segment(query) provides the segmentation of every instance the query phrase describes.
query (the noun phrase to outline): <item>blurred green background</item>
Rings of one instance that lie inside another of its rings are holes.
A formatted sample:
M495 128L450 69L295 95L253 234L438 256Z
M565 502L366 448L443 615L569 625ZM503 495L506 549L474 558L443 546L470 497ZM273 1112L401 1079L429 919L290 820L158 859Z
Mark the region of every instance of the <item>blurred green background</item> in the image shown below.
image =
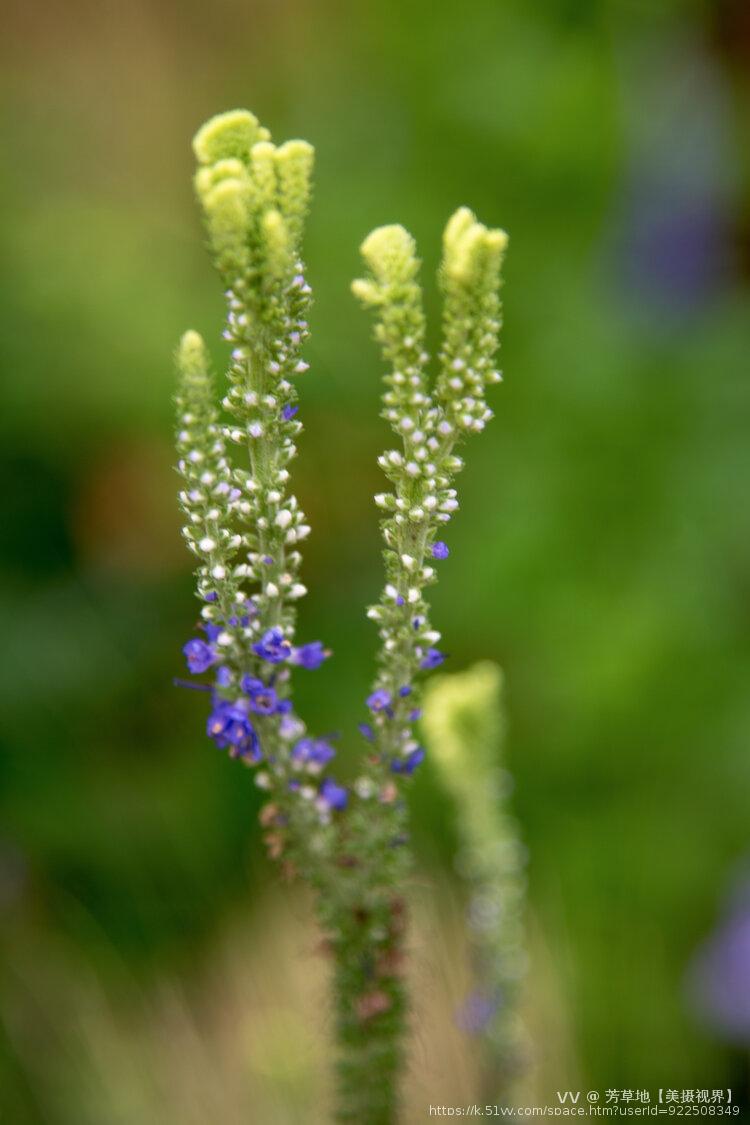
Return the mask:
M255 1019L251 983L295 973L307 914L291 893L275 899L255 822L260 800L249 774L227 762L203 737L204 700L171 686L195 618L189 558L180 538L171 449L172 346L189 325L206 334L220 367L222 302L192 199L190 136L207 115L239 105L253 109L278 139L304 135L317 149L316 195L306 250L315 299L309 373L300 384L305 431L296 468L297 492L315 530L306 554L300 636L326 640L337 654L318 674L298 677L300 708L314 729L344 731L351 770L376 637L362 610L380 588L376 457L388 438L378 415L379 366L368 321L348 295L362 237L375 225L401 220L418 238L434 331L438 310L434 278L443 221L462 202L511 234L505 286L504 384L495 394L496 421L471 447L433 612L456 669L482 656L505 668L513 800L528 845L533 1006L538 1012L539 1101L553 1096L553 1081L590 1088L730 1087L746 1098L747 1053L691 1005L685 974L747 863L750 783L748 434L750 313L750 20L744 0L469 0L465 3L313 0L147 0L24 4L11 2L2 47L3 123L0 461L3 481L0 859L0 1117L14 1125L232 1120L293 1121L319 1063L299 1062L320 1048L318 1029L294 1023L296 990L283 1013L273 987ZM419 866L438 897L451 868L450 801L427 766L413 794ZM219 1075L234 1050L238 1092L248 1067L270 1083L269 1108L240 1113L231 1081L213 1103L197 1075ZM248 1018L263 1046L235 1034Z

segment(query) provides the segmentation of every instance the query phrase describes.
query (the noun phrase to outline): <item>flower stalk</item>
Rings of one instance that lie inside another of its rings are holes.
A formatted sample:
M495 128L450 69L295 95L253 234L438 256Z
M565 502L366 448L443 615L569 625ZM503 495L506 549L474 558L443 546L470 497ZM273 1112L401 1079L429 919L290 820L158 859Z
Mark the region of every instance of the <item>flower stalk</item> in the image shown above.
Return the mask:
M450 550L440 536L458 506L453 480L464 464L455 449L465 436L480 431L492 415L485 401L486 388L501 379L493 366L500 325L499 284L506 234L483 226L463 207L446 226L439 278L444 300L443 340L435 382L430 379L415 242L401 226L378 227L361 245L367 275L352 285L356 297L376 314L375 334L387 365L382 409L398 440L379 460L392 488L376 497L382 518L386 582L379 602L367 611L380 630L379 672L366 702L369 714L359 729L370 745L351 790L328 772L335 752L329 740L311 735L293 707L292 674L296 668L315 670L331 655L321 641L295 642L296 606L306 590L300 579L302 543L310 530L289 482L299 432L296 380L308 369L303 354L311 295L302 260L302 238L311 189L313 149L303 140L277 146L252 114L238 110L211 119L195 136L196 184L212 255L224 285L227 313L224 337L232 346L226 391L219 406L206 347L196 332L186 332L177 351L178 464L187 543L197 558L197 593L201 603L199 633L183 647L190 672L210 677L211 708L206 731L217 746L255 770L255 783L269 794L261 815L267 848L287 876L300 875L317 891L317 912L333 961L333 989L338 1047L338 1121L377 1125L396 1121L408 1007L402 976L406 919L404 887L411 866L405 794L425 754L415 736L421 679L445 660L424 594Z

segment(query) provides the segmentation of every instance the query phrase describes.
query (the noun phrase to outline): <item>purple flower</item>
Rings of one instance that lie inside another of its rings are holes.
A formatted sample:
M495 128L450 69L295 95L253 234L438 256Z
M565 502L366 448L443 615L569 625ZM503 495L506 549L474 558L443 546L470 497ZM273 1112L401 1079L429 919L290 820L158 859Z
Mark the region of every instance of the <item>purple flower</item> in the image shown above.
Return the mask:
M282 412L282 416L285 421L290 421L297 413L300 408L296 405L287 404L283 407Z
M363 722L358 724L358 729L363 736L369 741L374 741L375 737L375 732L370 724Z
M480 1033L487 1027L499 1006L500 997L497 992L493 995L488 995L480 991L474 991L468 996L455 1017L458 1027L466 1033L475 1035Z
M717 927L694 958L688 980L692 1001L702 1018L716 1031L729 1041L739 1044L750 1044L750 885L740 884Z
M437 560L444 560L449 556L450 552L446 543L442 541L436 541L432 547L432 557Z
M411 751L406 757L393 759L391 763L392 772L404 774L410 776L421 763L424 760L425 752L424 748L420 746Z
M282 663L290 656L292 649L290 642L285 638L281 629L276 626L267 630L259 641L252 646L254 652L264 660L270 663Z
M367 705L372 712L376 713L385 711L387 714L390 709L391 701L391 695L386 689L377 689L366 699Z
M314 670L320 667L325 660L330 654L324 647L322 641L313 641L298 647L293 650L291 658L291 662L296 665L300 666L309 670Z
M444 653L435 648L429 648L419 666L424 670L431 670L442 664L446 658Z
M422 714L421 708L415 708L409 712L408 718L410 722L417 722L421 718Z
M297 764L307 766L310 772L319 772L335 755L335 750L326 739L306 737L299 740L295 745L292 751L292 760Z
M248 615L233 615L228 620L228 624L233 627L241 626L243 627L247 627L250 619Z
M214 591L209 591L205 593L204 592L203 597L206 602L214 602L218 600L218 594Z
M279 709L280 702L274 688L264 684L262 680L246 675L241 682L242 689L249 697L248 702L249 710L257 714L271 715Z
M325 806L332 810L341 810L345 808L347 803L348 797L347 791L344 787L340 786L330 778L325 778L320 785L319 794L319 798Z
M216 678L216 686L222 688L228 687L232 682L233 676L231 670L226 666L221 666L217 669Z
M198 638L193 638L184 645L182 650L186 658L189 671L194 674L200 674L204 672L216 662L217 656L211 645Z
M282 738L287 739L291 739L303 732L304 728L300 721L291 712L291 701L284 701L284 706L281 712L282 716L279 725L279 732Z
M411 686L407 684L408 685L404 685L400 688L398 693L400 697L404 698L411 694L412 690L413 690Z
M257 734L250 720L246 705L242 701L234 703L224 700L217 700L207 722L207 732L219 749L230 748L230 755L248 758L254 762L260 761L261 755Z
M216 641L223 630L221 625L213 624L208 623L202 626L203 629L209 641L212 642Z

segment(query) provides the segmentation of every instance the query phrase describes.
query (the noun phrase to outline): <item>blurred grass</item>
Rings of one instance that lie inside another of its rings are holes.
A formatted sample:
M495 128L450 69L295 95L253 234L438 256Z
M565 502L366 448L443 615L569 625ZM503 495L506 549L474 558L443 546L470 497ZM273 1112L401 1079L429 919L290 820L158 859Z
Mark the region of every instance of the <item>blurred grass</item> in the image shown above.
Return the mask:
M443 220L459 202L510 231L502 386L496 395L497 421L472 448L434 613L455 668L485 656L506 669L516 810L530 848L531 901L552 970L537 966L569 1031L560 1080L602 1087L729 1085L745 1069L685 1008L684 965L712 924L731 872L747 852L748 742L748 387L749 159L746 131L750 33L741 3L476 0L459 8L388 0L195 4L145 0L124 6L75 2L71 7L11 5L1 56L6 158L0 197L2 402L0 444L6 513L1 526L3 632L0 905L9 922L9 1005L16 945L72 949L71 961L50 961L51 989L148 994L172 971L196 980L212 961L228 919L255 903L263 866L254 820L258 802L248 777L204 745L202 700L170 687L193 616L188 558L180 549L171 460L171 347L189 324L217 340L222 308L191 198L189 136L206 115L236 104L253 107L278 137L306 135L318 148L318 173L307 255L316 296L310 373L300 385L306 430L297 464L298 493L315 529L306 557L302 635L326 639L338 658L298 684L302 709L317 730L343 730L345 768L354 768L353 729L371 672L373 630L360 611L379 587L375 457L387 439L377 415L379 364L348 291L360 240L375 223L402 220L417 236L424 259L434 343L438 311L433 278ZM53 1046L62 1092L46 1102L3 1004L7 1040L0 1085L13 1123L81 1121L74 1062ZM428 772L414 789L415 831L423 866L450 865L449 804ZM31 1000L23 1016L31 1052L41 1032ZM132 986L96 950L112 947ZM119 1049L110 1071L135 1065Z

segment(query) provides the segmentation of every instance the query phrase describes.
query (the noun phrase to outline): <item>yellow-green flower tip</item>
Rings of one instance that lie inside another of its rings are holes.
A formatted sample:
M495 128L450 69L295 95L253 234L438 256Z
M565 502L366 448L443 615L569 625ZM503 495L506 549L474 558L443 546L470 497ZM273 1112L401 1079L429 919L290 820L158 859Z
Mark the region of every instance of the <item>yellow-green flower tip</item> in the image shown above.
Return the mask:
M262 160L271 158L277 150L275 145L269 139L262 139L253 144L249 150L250 160Z
M472 211L466 206L462 206L456 210L447 223L443 235L443 243L446 251L454 247L460 239L472 225L476 223L476 217Z
M240 178L228 177L215 184L203 197L204 206L214 231L231 231L244 232L247 216L245 200L246 184Z
M314 158L314 147L306 141L298 139L293 139L283 143L276 151L276 159L278 163L294 162L298 162L306 163L311 165Z
M405 228L397 223L377 228L370 233L360 247L361 253L377 280L384 284L404 282L413 279L419 269L419 262L416 256L416 245L413 238Z
M253 145L250 154L251 173L257 198L257 202L261 209L274 207L277 203L277 191L278 187L275 163L276 147L268 141L261 141Z
M444 254L443 258L444 268L447 277L459 284L469 286L479 280L485 265L498 266L507 245L507 235L503 230L489 229L477 221L475 215L467 207L461 207L453 215L446 226L443 237Z
M200 334L193 330L188 330L183 334L178 345L177 358L180 370L186 373L195 373L206 368L208 359L205 344Z
M205 394L210 385L210 359L203 339L197 331L189 330L181 337L175 354L176 366L180 376L180 393L187 397L194 404Z
M240 160L233 158L218 160L214 165L198 167L195 177L195 185L198 195L203 197L220 181L227 178L240 179L246 175L246 166Z
M371 306L380 304L382 300L382 291L374 282L364 279L355 279L351 284L351 291L356 298L361 301L364 306Z
M199 163L209 165L226 158L234 158L248 163L252 146L260 140L267 140L270 135L266 129L259 125L257 118L250 111L237 109L220 114L209 119L198 131L193 140L193 150Z
M500 701L503 678L501 668L492 662L481 662L464 672L435 677L426 687L424 701L423 724L430 755L440 767L453 774L471 767L472 762L480 768L486 764L499 739L501 726Z
M507 247L509 239L508 235L503 229L491 229L487 231L486 240L489 249L499 255L503 254Z
M447 273L456 281L467 284L471 282L476 276L485 243L486 228L481 223L473 222L465 228L455 242L446 246L445 263Z
M262 220L262 230L265 246L267 267L275 277L283 277L290 264L290 242L288 229L283 217L277 209L271 209L264 214Z

